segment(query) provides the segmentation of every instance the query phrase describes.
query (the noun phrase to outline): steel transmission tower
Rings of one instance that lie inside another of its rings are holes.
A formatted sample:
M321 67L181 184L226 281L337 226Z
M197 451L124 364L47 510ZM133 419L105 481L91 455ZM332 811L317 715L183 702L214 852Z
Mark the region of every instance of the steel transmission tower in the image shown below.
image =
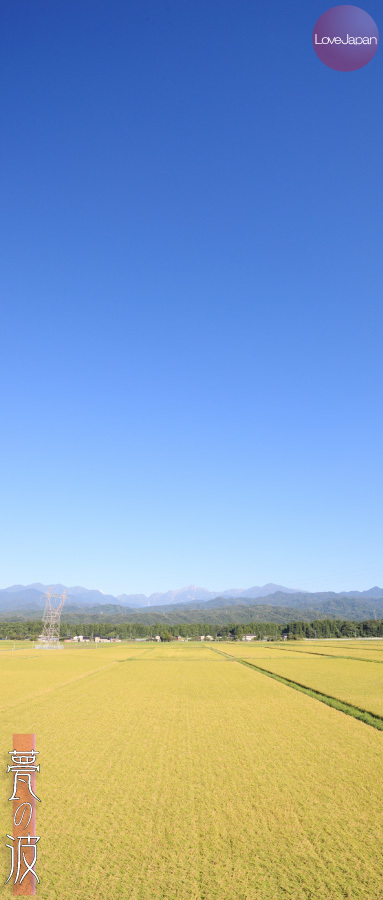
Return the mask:
M61 613L66 597L66 590L61 594L53 594L48 590L46 596L46 603L43 618L43 629L42 633L39 637L39 642L36 646L36 649L62 649L59 639L60 635L60 623ZM52 600L57 602L52 603Z

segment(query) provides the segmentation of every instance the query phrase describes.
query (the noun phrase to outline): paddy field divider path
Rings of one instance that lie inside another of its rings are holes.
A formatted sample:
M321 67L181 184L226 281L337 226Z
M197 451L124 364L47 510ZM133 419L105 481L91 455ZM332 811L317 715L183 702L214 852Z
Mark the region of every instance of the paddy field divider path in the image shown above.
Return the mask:
M319 651L309 650L305 648L304 651L299 651L305 654L323 657L330 659L352 660L370 663L383 664L383 659L371 659L346 655L340 655L333 653L328 653ZM297 652L294 647L289 648L280 646L276 646L271 648L274 652L278 650L278 651L290 653ZM370 652L382 652L382 651L371 648Z
M281 683L312 698L321 702L378 730L383 731L383 717L343 701L337 698L314 689L281 675L280 675L238 656L227 654L223 651L210 647L213 652L235 661L255 671Z

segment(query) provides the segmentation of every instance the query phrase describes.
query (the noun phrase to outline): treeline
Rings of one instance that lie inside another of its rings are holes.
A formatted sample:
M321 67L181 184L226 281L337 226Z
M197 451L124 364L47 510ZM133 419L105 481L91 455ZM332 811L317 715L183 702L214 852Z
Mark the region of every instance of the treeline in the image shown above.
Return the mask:
M375 619L358 622L345 620L323 619L310 622L300 621L290 622L284 625L277 623L261 623L213 625L193 623L173 625L150 625L122 623L117 625L109 622L75 624L61 623L60 635L61 639L69 638L80 634L91 639L97 636L110 638L118 637L122 640L145 638L149 639L159 635L162 640L174 640L179 636L184 638L198 639L202 636L211 635L214 639L231 640L240 640L246 635L253 634L259 640L280 640L285 638L289 640L298 640L306 638L324 638L383 637L383 619ZM42 632L43 622L33 620L22 622L0 622L0 639L16 640L27 639L35 641Z
M333 619L325 619L323 620L315 620L309 623L302 621L298 621L289 623L282 627L281 636L285 636L289 639L320 638L342 638L375 637L383 637L383 619L370 619L362 621L337 620Z

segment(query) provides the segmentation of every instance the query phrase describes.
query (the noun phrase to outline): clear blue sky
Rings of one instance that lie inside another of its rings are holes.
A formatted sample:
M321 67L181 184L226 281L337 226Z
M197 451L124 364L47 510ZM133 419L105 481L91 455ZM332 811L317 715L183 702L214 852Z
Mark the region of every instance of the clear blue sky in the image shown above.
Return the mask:
M383 581L382 540L382 135L382 51L362 70L343 74L324 67L310 44L313 26L327 4L214 0L44 0L3 0L0 17L1 157L1 586L36 581L80 584L113 592L151 592L193 583L216 589L274 582L310 589L365 588ZM381 4L373 0L365 7L382 31Z

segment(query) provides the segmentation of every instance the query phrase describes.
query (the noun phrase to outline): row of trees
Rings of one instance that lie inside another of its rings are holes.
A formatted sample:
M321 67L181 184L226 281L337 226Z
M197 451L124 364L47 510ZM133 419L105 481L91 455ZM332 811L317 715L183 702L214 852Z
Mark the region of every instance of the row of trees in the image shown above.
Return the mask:
M105 622L76 624L62 623L60 633L62 639L81 634L92 639L96 636L105 637L118 637L122 640L140 638L154 638L157 634L164 640L172 640L180 636L184 638L197 639L208 634L216 639L229 640L241 640L246 634L255 634L257 639L279 640L285 637L289 640L297 640L309 638L383 637L383 619L358 622L343 620L325 619L310 622L298 621L289 623L285 625L276 623L260 623L216 625L196 624L160 625L148 626L138 623L134 624L124 623L116 625ZM41 621L27 621L23 622L0 622L0 639L16 640L21 639L37 640L43 626Z

